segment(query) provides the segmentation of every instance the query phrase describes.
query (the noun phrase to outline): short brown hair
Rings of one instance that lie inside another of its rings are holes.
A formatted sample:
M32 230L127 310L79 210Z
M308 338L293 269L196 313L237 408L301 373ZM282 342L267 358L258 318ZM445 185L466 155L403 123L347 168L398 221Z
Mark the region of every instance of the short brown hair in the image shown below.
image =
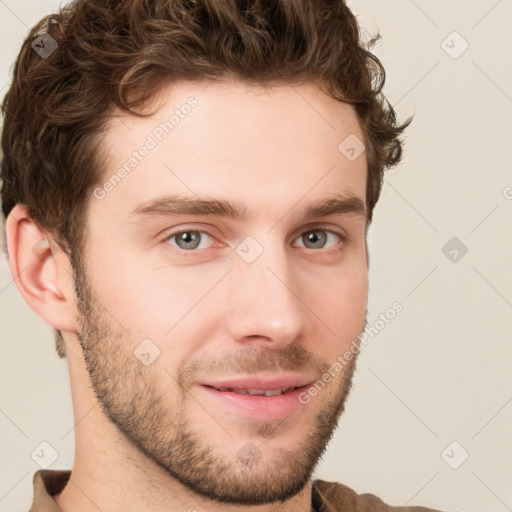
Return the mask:
M402 153L401 133L411 120L397 126L395 111L382 94L385 72L380 62L361 41L357 21L343 0L172 0L75 0L54 14L45 17L30 30L15 63L13 81L1 105L4 118L1 144L2 208L5 218L17 203L25 205L31 218L43 229L52 234L61 249L75 261L79 260L85 245L85 219L91 191L101 182L104 171L100 157L100 136L114 107L139 115L145 115L141 109L161 86L181 79L220 80L230 75L249 82L264 85L315 82L326 94L355 107L365 140L368 173L366 197L368 211L367 224L371 222L373 209L380 195L384 169L398 164ZM42 33L47 33L59 46L44 58L31 46ZM54 330L58 355L65 358L64 344L59 331Z

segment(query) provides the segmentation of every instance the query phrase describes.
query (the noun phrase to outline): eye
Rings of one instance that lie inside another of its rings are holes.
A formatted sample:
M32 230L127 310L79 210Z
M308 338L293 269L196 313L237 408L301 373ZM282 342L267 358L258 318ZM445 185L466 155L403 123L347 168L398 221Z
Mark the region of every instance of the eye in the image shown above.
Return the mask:
M204 249L208 247L200 247L205 238L213 239L209 234L203 231L191 230L185 230L173 233L164 240L167 241L174 239L176 240L176 245L179 249L187 251L198 249Z
M299 239L305 244L304 247L311 249L323 249L333 247L336 243L336 238L341 241L344 241L344 237L342 235L332 231L318 228L318 229L309 230L303 233ZM334 238L334 243L326 247L327 240Z
M191 252L196 250L209 248L214 237L204 231L188 229L184 229L177 231L168 236L163 240L179 250ZM297 240L301 241L304 244L298 246L310 249L327 249L335 246L338 241L346 241L343 235L327 229L319 228L315 228L304 232ZM207 243L210 239L210 244Z

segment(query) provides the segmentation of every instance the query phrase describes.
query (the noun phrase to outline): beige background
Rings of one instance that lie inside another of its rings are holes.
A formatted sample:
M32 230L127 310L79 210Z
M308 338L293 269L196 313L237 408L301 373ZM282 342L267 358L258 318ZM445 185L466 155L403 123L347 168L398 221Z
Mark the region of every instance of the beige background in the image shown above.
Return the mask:
M370 235L370 325L397 300L405 308L368 343L360 358L353 391L338 429L316 473L316 477L344 483L361 493L370 491L392 505L419 504L445 510L498 512L512 510L512 345L511 341L512 285L512 83L512 2L508 0L450 0L355 0L350 3L369 32L379 29L384 37L375 50L388 72L386 92L402 119L416 111L416 118L408 133L404 163L388 173ZM32 474L39 468L30 455L43 440L49 442L59 454L51 468L72 468L74 447L72 410L66 362L56 358L50 328L23 302L3 256L0 260L1 342L0 450L0 511L28 510L32 497ZM12 62L28 28L59 4L49 0L0 0L0 96L6 91ZM455 263L441 249L455 236L469 251ZM465 450L470 455L456 470L451 467L460 464Z

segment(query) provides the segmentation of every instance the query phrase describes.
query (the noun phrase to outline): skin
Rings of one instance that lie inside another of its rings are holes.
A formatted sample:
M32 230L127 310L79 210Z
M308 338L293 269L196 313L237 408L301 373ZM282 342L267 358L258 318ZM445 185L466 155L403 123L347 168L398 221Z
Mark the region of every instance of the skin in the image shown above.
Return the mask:
M66 345L75 420L75 458L70 482L55 499L63 511L224 511L241 510L268 511L311 510L312 473L335 429L347 399L356 362L356 356L312 399L281 420L250 419L220 403L197 387L198 381L256 374L272 377L280 372L307 373L319 378L350 346L364 328L368 294L366 218L350 213L303 219L301 209L311 203L340 194L351 194L365 200L367 165L365 155L351 162L340 153L337 146L351 133L364 140L353 108L334 100L309 83L298 86L280 85L268 90L228 79L220 83L180 82L165 87L157 97L159 110L146 119L119 113L106 128L103 145L108 154L107 180L156 127L192 95L199 103L121 182L101 200L91 196L87 219L87 247L82 259L72 262L30 218L20 204L9 215L6 225L11 272L24 299L48 324L62 331ZM144 202L165 192L243 202L250 216L245 221L211 215L177 215L130 222L130 213ZM236 247L249 235L264 249L261 255L250 264L237 254ZM201 232L201 247L186 251L171 234L179 229ZM158 357L146 367L133 352L147 338L161 351ZM254 464L244 465L238 452L249 445L259 456ZM51 247L34 255L32 248L45 234ZM311 231L326 236L325 242L307 243ZM330 232L346 234L343 241Z

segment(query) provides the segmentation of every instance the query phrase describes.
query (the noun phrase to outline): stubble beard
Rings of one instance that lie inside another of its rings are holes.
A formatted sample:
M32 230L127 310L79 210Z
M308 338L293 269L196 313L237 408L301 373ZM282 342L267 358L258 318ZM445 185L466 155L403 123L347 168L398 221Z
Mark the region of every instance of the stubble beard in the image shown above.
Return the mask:
M256 505L288 500L299 493L309 481L336 428L352 386L352 379L356 366L357 353L346 365L337 389L330 393L331 397L315 415L308 432L293 450L278 449L273 452L264 451L265 440L283 434L287 422L254 422L245 430L254 446L261 446L263 456L249 466L236 456L226 456L210 443L199 425L194 425L186 417L186 405L190 403L186 386L178 379L173 379L167 372L157 375L152 366L145 367L128 348L134 345L130 336L104 309L94 298L95 294L88 284L86 275L80 264L75 264L75 286L80 329L77 333L92 388L105 415L137 450L173 478L194 493L210 500L231 504ZM173 405L168 402L171 393L161 394L158 379L168 380L164 387L177 389ZM294 352L295 359L305 356L300 347L296 346L289 349ZM220 428L223 420L219 417L219 431L221 436L226 437L225 429ZM240 442L240 449L247 443L246 439ZM315 407L313 398L308 406Z

